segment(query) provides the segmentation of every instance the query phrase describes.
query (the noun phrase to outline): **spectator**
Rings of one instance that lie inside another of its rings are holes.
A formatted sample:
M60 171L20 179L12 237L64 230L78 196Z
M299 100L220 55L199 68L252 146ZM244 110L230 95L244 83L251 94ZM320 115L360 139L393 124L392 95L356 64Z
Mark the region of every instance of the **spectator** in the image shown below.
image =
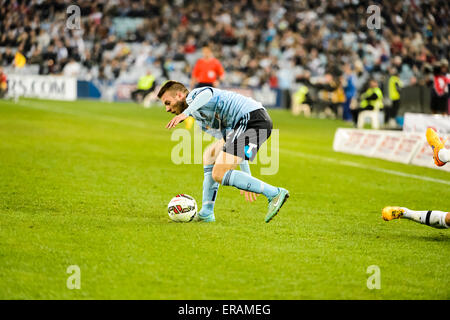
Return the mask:
M300 86L297 91L293 94L291 110L294 115L299 115L302 113L308 118L311 114L311 100L308 87L305 85L300 85Z
M356 96L366 89L362 87L370 76L380 80L388 75L389 66L395 67L402 82L408 86L414 78L421 84L426 76L428 66L450 55L450 43L448 17L450 2L439 0L415 1L383 1L383 28L376 31L368 31L364 11L373 2L368 0L308 1L277 1L234 0L218 3L202 0L196 2L186 1L153 0L119 1L96 0L95 2L80 2L81 16L81 30L70 30L65 27L66 6L60 1L21 1L3 1L0 23L0 65L11 66L19 46L28 61L39 65L40 74L61 73L70 56L83 63L78 77L87 78L94 77L111 80L124 77L133 78L142 67L160 68L163 78L178 76L179 69L172 69L173 62L184 56L187 65L182 68L187 77L195 64L200 48L214 40L214 51L225 72L221 75L217 73L214 80L206 79L207 84L218 85L219 80L223 85L260 86L265 84L291 91L299 73L311 72L312 78L322 79L333 67L344 73L343 66L349 63L353 65ZM347 73L342 80L333 72L333 82L346 88L343 118L348 118L349 95L352 91ZM199 80L192 76L191 87L197 85ZM128 16L130 25L118 22ZM142 46L152 47L139 53ZM440 99L433 97L433 103ZM130 18L140 17L139 21Z
M79 74L81 69L81 65L72 57L73 58L70 58L68 63L64 66L63 71L64 76L75 77L77 77Z
M343 105L343 120L350 121L352 120L352 116L350 108L352 102L355 97L356 93L356 78L354 74L350 64L348 64L348 63L344 65L344 83L345 101Z
M338 111L340 105L345 102L345 94L341 83L338 77L334 76L330 73L326 73L324 77L319 78L317 82L313 83L314 87L320 91L318 95L321 103L326 107L324 112L325 116L337 117Z
M360 107L352 110L353 120L354 124L357 124L358 117L360 112L368 110L381 110L383 107L383 95L381 90L378 85L378 82L374 79L369 79L369 87L361 96L361 100Z
M49 35L42 27L39 32L39 36L37 38L37 45L42 48L46 48L50 43L50 39L51 40Z
M63 65L66 63L67 63L68 55L68 51L63 42L59 40L57 40L55 44L56 44L56 61Z
M139 79L137 86L137 90L133 91L131 95L133 100L139 103L145 98L145 96L153 91L155 87L155 78L151 73L150 71L147 71L147 73Z
M444 115L448 113L448 107L449 91L448 87L450 83L450 77L446 73L446 68L445 63L439 62L434 63L433 74L431 95L431 99L430 104L432 113L437 114L444 114Z
M282 102L282 107L290 108L292 104L291 99L291 89L293 86L295 79L295 74L293 73L293 69L294 65L292 60L288 60L283 63L278 71L278 86L286 100L286 101Z
M10 47L6 47L5 51L2 53L1 57L1 61L0 65L3 66L8 66L12 64L14 60L15 55L13 54L11 49Z
M395 126L395 119L397 115L400 105L401 93L401 89L403 86L402 82L398 76L398 72L396 68L392 67L389 70L390 75L388 83L389 93L389 97L392 103L391 107L386 109L386 121L387 123L391 122L390 126Z
M3 69L0 65L0 99L4 97L5 97L6 94L8 89L7 77L5 73L4 74Z

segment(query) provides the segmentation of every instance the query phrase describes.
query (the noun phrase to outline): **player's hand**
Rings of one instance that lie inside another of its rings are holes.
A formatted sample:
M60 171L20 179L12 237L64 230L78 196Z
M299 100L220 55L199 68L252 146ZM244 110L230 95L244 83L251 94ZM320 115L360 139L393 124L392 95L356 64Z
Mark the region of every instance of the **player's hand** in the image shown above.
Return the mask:
M256 201L259 194L258 194L251 192L240 190L240 194L245 196L246 201L251 202Z
M181 113L180 114L174 117L166 126L167 129L169 129L173 128L181 122L187 118L187 116L185 114Z

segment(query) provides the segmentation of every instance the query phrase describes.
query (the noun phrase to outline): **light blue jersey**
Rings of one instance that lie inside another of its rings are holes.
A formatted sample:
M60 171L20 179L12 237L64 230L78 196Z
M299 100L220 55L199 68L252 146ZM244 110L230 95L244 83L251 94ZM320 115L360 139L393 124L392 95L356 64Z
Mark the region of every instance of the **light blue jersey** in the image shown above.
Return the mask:
M255 110L264 108L261 103L253 99L234 92L219 89L210 87L197 88L191 91L186 98L188 108L182 113L188 116L192 116L196 120L203 130L218 138L220 132L221 138L225 136L227 130L233 129L242 117L246 114Z

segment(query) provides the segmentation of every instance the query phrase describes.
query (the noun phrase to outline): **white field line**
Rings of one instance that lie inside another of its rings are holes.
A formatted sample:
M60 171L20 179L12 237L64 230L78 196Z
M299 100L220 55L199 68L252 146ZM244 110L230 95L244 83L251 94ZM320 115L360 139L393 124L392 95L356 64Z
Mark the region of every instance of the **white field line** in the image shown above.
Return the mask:
M368 170L389 174L408 178L437 183L448 185L450 185L450 180L445 180L424 176L407 173L400 171L393 170L387 169L366 165L360 163L349 161L343 160L339 160L334 158L316 155L310 154L284 149L279 150L283 152L294 156L307 159L314 159L329 162L340 165L358 168Z

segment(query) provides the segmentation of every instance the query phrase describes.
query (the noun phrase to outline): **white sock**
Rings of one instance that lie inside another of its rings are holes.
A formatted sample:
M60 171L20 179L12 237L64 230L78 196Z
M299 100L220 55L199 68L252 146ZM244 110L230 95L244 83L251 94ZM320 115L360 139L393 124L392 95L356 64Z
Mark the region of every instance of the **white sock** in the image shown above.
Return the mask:
M403 217L417 222L419 223L428 225L432 227L441 229L450 227L445 222L446 216L449 212L435 211L414 211L407 208L401 208L405 210L405 214L404 212Z
M450 150L446 149L442 148L444 149L439 150L438 156L439 160L445 163L450 162Z

